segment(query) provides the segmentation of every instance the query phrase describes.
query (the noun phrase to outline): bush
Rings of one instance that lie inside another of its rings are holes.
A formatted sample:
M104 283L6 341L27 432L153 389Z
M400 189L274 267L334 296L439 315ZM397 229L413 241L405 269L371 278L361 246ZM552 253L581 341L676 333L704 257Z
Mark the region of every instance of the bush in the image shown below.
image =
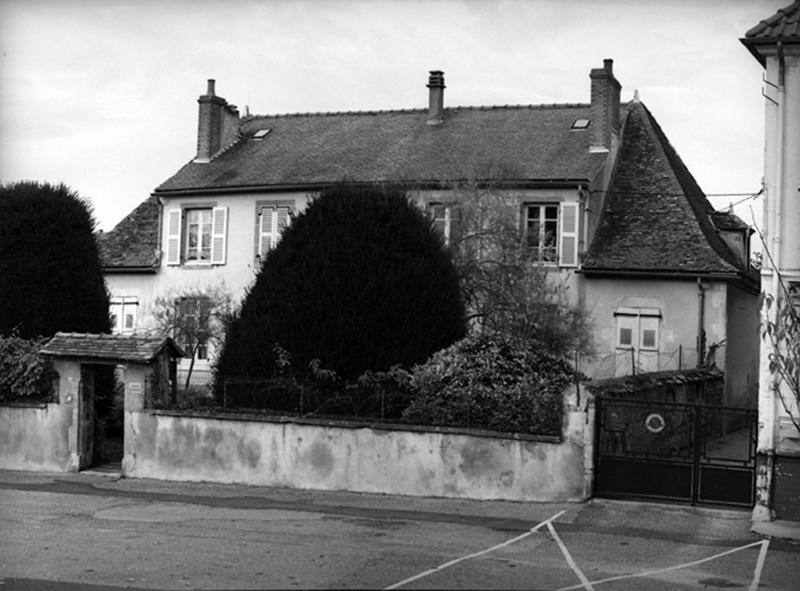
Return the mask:
M47 358L38 352L47 339L25 340L16 335L6 337L0 336L0 401L6 402L15 401L47 401L53 399L54 395L53 387L56 374Z
M106 333L110 331L109 302L99 261L92 216L86 204L72 191L63 185L54 186L47 183L20 182L0 186L0 299L0 334L9 335L13 332L24 339L55 335L57 331L73 332Z
M574 378L574 371L568 363L556 356L533 346L498 335L483 333L468 337L435 354L424 364L415 367L412 373L411 387L417 392L415 398L403 415L404 421L425 424L472 427L500 431L561 435L562 395L565 388Z
M230 377L271 378L278 369L272 348L278 343L291 355L296 377L311 374L310 365L315 359L347 383L369 370L379 373L399 364L408 367L426 360L431 354L463 337L466 325L456 272L439 236L426 215L399 191L383 187L363 187L341 184L323 191L286 229L279 244L268 255L238 317L231 324L216 368L218 400L221 381Z

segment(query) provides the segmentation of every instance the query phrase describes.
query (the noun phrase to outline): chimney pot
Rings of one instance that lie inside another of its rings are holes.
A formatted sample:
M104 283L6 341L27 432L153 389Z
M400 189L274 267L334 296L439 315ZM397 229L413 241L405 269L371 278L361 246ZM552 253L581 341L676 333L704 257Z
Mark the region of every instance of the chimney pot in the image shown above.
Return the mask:
M429 125L437 125L443 123L443 96L445 87L443 71L437 70L433 70L429 72L429 80L427 86L429 89L429 111L426 123Z
M606 58L608 59L604 59L604 69L610 74L614 73L613 72L613 59L610 59Z
M209 96L215 96L215 80L213 79L208 79L208 83L206 95Z

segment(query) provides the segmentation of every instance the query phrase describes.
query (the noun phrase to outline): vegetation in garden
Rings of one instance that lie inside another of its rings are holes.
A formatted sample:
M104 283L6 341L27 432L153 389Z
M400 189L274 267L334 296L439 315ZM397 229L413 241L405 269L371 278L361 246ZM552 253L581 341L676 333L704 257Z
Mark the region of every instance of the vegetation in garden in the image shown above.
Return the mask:
M466 327L457 274L438 234L434 231L430 219L398 189L381 186L362 186L343 183L323 191L286 229L278 245L268 253L254 284L243 303L240 315L232 322L216 367L217 383L229 377L272 378L279 368L272 350L277 343L291 356L293 370L313 379L312 362L333 372L344 381L354 381L366 371L388 371L393 365L412 366L464 336Z
M94 233L95 225L90 208L75 192L62 184L56 185L26 181L0 186L0 303L0 335L16 334L25 339L54 335L57 331L69 332L110 333L109 300L102 274Z
M170 290L155 300L152 311L152 316L158 331L171 337L180 346L191 361L186 375L184 389L189 389L196 359L200 350L211 359L222 347L227 327L234 317L235 309L232 297L223 282L219 284L203 287L194 287Z
M521 234L519 215L521 196L504 188L503 179L511 174L495 170L493 182L464 182L453 187L454 202L451 206L450 250L457 270L469 320L473 330L497 333L516 339L535 341L557 355L571 357L575 351L591 353L591 331L589 314L580 302L571 302L565 280L538 260L538 253L527 246Z
M33 401L50 401L55 394L54 383L56 376L51 364L47 358L38 352L47 340L46 338L32 339L24 339L15 334L8 336L0 336L0 402Z
M405 421L423 424L464 426L501 431L559 435L561 431L563 391L575 378L574 370L566 361L534 342L527 342L497 333L481 333L466 338L435 354L425 363L413 368L410 384L414 394L411 404L402 414Z

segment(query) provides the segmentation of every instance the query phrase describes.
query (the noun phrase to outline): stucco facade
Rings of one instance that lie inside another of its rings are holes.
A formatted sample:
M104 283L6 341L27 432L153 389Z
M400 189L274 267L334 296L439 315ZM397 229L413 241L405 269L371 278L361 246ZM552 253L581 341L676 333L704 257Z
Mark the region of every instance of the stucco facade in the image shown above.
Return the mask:
M764 68L765 128L763 238L765 253L762 271L762 288L765 296L776 301L792 300L796 310L800 310L800 164L800 35L797 25L800 14L800 2L795 2L750 29L741 41ZM771 356L776 353L772 342L765 334L761 341L758 402L759 412L758 454L759 462L758 501L753 513L753 520L787 519L800 521L800 433L795 425L800 419L796 403L797 394L785 381L777 380L771 368ZM762 308L762 325L775 321L776 305Z

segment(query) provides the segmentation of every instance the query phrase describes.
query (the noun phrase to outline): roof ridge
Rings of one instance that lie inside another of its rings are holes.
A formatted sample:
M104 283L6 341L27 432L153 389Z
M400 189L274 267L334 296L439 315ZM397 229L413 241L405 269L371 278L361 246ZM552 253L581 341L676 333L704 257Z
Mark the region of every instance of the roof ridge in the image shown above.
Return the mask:
M371 116L389 114L406 114L427 113L428 109L424 108L408 109L359 110L303 112L270 114L262 115L250 115L242 118L242 122L250 122L265 119L273 119L303 117L348 116ZM539 104L516 104L494 105L461 105L444 108L445 112L449 111L464 110L472 111L542 109L575 108L590 108L590 103L541 103Z

